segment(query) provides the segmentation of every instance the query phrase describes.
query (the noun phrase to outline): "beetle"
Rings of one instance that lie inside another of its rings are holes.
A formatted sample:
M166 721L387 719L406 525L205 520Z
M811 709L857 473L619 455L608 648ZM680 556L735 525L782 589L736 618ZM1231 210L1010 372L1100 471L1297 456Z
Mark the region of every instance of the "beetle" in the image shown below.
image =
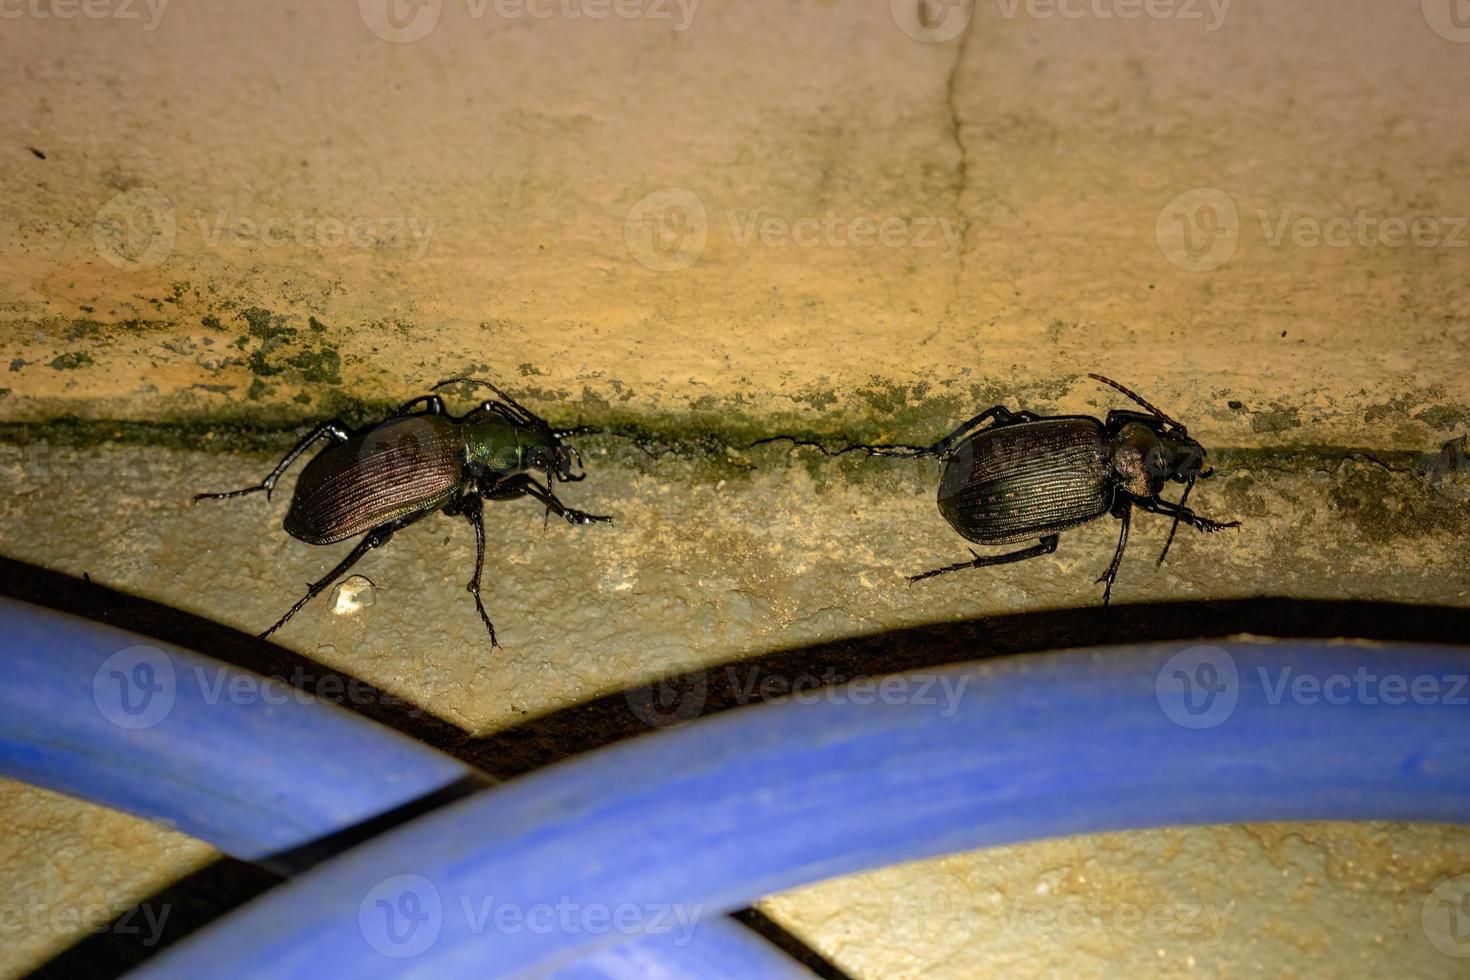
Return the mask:
M1106 584L1102 603L1107 607L1128 540L1131 514L1135 507L1175 519L1157 564L1163 564L1181 520L1204 533L1241 526L1239 521L1219 522L1200 516L1185 505L1197 479L1208 478L1214 470L1203 468L1206 450L1176 421L1128 388L1099 374L1087 375L1123 393L1148 411L1112 410L1102 422L1091 416L1042 416L997 405L978 414L931 446L863 446L871 455L938 458L945 463L937 495L939 511L962 537L979 545L996 546L1038 539L1037 545L1006 553L983 555L971 548L974 559L910 576L911 583L965 569L1019 562L1055 552L1061 532L1111 513L1121 521L1114 559L1096 582ZM1177 505L1161 497L1170 481L1185 484Z
M293 537L311 545L327 545L363 534L351 552L323 578L309 585L306 594L260 637L269 637L317 595L343 576L369 551L382 546L397 532L437 510L467 519L476 534L475 574L467 585L494 649L500 645L480 595L485 549L482 501L531 497L572 525L612 522L612 517L593 515L564 506L551 489L551 481L575 482L586 478L580 453L562 439L584 429L556 429L490 382L458 377L432 386L431 393L404 403L389 418L353 433L337 418L323 423L299 441L260 484L238 490L196 494L194 501L233 498L264 491L269 499L278 480L293 462L321 439L333 444L309 460L299 478L282 527ZM484 386L498 395L460 418L449 415L438 390L453 384Z

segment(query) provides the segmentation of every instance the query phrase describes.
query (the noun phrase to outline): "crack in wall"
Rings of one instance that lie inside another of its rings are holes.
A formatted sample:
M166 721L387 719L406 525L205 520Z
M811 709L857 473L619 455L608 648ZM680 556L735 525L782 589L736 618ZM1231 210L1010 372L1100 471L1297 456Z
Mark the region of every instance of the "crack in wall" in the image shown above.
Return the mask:
M957 40L955 56L946 79L945 90L945 102L949 118L949 133L958 153L954 184L954 208L960 219L959 238L953 287L957 300L960 286L964 274L968 232L970 221L964 210L964 198L968 190L969 176L969 159L963 136L963 122L960 116L956 99L960 76L974 23L973 18L974 12L972 3L971 18Z

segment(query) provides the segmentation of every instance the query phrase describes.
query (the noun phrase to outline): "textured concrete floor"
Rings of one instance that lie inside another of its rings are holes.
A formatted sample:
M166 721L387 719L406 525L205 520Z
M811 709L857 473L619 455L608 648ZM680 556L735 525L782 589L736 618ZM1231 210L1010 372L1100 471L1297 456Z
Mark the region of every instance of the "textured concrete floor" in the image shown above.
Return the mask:
M1097 603L1096 576L1112 553L1113 525L1103 522L1068 535L1057 555L1012 568L973 572L910 587L903 574L963 556L964 549L932 507L932 465L842 457L778 445L711 458L655 457L617 437L591 437L588 481L566 491L568 503L617 515L613 527L546 526L530 503L496 504L489 513L489 599L505 649L492 652L462 588L472 566L473 540L464 522L437 517L404 533L358 568L373 588L311 604L277 637L285 648L369 682L491 742L496 732L682 669L728 664L764 680L742 657L916 624ZM1464 967L1428 942L1420 918L1431 889L1443 878L1470 872L1470 836L1461 828L1295 825L1163 831L1041 843L885 870L768 899L762 910L857 978L1096 975L1143 971L1171 975L1456 975ZM66 447L39 443L0 448L0 477L13 491L0 502L0 553L254 632L267 625L346 548L310 548L278 531L286 497L191 504L190 492L253 483L270 458L135 446ZM1450 473L1434 488L1405 460L1392 462L1222 454L1220 475L1195 495L1201 511L1246 522L1238 533L1182 537L1163 571L1152 564L1167 525L1140 521L1117 591L1121 603L1197 597L1346 597L1464 605L1470 582L1463 560L1465 474ZM11 890L47 908L127 905L213 856L203 844L49 794L6 783L0 793L0 821L15 828L0 856ZM84 927L47 920L5 944L3 971L14 975L67 945Z

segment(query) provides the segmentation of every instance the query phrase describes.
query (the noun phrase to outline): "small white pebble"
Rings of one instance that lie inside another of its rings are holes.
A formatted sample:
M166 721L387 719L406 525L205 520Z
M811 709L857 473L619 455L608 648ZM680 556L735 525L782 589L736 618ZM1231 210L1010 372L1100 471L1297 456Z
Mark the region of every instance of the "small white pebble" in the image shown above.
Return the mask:
M355 575L345 580L337 586L333 593L332 608L336 615L352 615L373 604L375 600L375 590L372 582L363 576Z

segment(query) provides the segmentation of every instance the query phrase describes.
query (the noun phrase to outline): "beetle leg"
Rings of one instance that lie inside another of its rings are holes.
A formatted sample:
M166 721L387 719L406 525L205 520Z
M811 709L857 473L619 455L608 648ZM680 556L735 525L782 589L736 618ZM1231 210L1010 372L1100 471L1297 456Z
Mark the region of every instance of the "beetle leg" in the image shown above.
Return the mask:
M399 416L407 415L413 407L422 403L426 406L426 415L441 415L445 413L446 407L440 395L432 394L413 399L399 407L394 414Z
M527 474L521 474L494 485L493 492L497 494L521 493L530 496L544 504L550 513L554 513L571 524L587 525L594 523L610 523L614 519L610 516L594 515L566 507L549 488L543 487ZM483 494L491 488L482 488Z
M347 430L340 420L331 420L320 425L298 443L259 485L226 492L196 494L193 499L197 502L202 499L223 499L241 496L261 491L265 491L269 500L276 482L289 466L311 445L324 436L329 436L337 442L345 442L350 438Z
M1189 508L1160 499L1138 501L1139 506L1150 512L1172 517L1189 524L1201 532L1214 532L1224 529L1240 527L1241 521L1220 522L1198 515Z
M369 551L387 542L395 532L420 519L431 511L425 510L406 516L374 529L366 534L343 560L324 577L309 585L307 593L299 600L271 627L259 635L263 640L280 628L309 602L343 576Z
M1059 535L1049 535L1041 539L1038 545L1015 552L998 555L982 555L971 549L974 560L944 567L909 577L911 583L965 569L1018 562L1052 553L1056 550Z
M997 405L978 414L963 424L931 447L930 455L943 456L956 444L972 431L987 421L994 419L996 427L1011 423L1017 417L1002 405Z
M467 495L460 500L459 508L474 529L476 541L476 563L473 577L466 587L468 592L473 596L478 614L489 633L492 649L499 647L493 625L481 598L481 583L485 552L485 535L483 525L483 506L480 497L473 495Z
M1119 571L1128 539L1131 513L1131 503L1123 501L1115 511L1121 520L1120 535L1115 555L1107 569L1095 582L1106 583L1103 604L1105 608L1109 605L1111 590Z
M932 445L928 447L900 445L850 445L841 452L863 449L871 456L911 458L942 457L966 435L990 419L995 419L997 427L1017 421L1034 421L1037 417L1030 412L1012 413L1003 406L997 405L980 413L961 425L948 435Z

